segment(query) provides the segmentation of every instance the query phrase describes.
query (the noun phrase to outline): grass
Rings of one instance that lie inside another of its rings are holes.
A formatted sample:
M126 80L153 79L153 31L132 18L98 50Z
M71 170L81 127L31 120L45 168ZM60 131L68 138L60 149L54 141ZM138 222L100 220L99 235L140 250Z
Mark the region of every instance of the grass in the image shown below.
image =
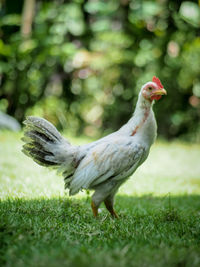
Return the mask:
M56 175L55 171L50 171L38 166L20 152L21 144L19 134L1 133L0 140L0 266L7 266L105 266L200 266L200 166L199 162L200 154L200 146L180 143L165 143L161 142L154 145L147 161L137 171L129 181L122 186L116 198L116 210L120 216L119 220L112 220L102 205L99 219L93 219L90 207L90 197L84 192L70 199L63 188L62 177ZM80 144L88 140L78 138L73 140Z

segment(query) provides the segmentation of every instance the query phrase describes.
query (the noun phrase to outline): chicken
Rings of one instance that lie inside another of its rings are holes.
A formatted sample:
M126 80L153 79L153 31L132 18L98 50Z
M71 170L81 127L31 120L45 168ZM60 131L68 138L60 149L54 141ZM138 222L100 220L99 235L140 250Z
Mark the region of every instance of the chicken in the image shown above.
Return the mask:
M94 216L98 216L98 208L103 201L107 209L113 217L118 217L113 207L114 201L114 197L119 188L135 171L146 159L149 153L151 145L155 142L157 127L152 107L154 100L159 100L161 96L167 94L159 79L154 76L152 80L141 87L134 114L131 119L117 131L92 143L80 146L71 145L69 141L62 137L55 127L49 122L44 119L32 116L28 117L24 123L26 126L24 132L24 136L22 139L25 143L22 150L27 156L31 157L34 161L43 166L56 168L64 176L65 188L69 188L69 194L74 195L83 189L87 189L94 190L91 205Z

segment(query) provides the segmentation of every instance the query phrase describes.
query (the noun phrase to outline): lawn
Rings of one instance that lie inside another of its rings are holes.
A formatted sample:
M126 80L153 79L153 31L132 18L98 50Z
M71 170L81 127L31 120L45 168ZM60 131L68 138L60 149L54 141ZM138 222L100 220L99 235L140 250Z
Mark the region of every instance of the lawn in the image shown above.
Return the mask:
M74 197L70 198L64 188L62 177L51 171L38 166L30 159L24 156L21 152L20 134L4 132L0 134L0 266L105 266L196 266L200 266L200 145L185 144L177 142L170 143L158 142L153 146L148 159L127 182L120 189L116 198L116 210L119 215L119 220L112 220L103 205L98 219L94 219L90 207L90 197L85 191ZM74 143L80 144L89 141L82 138L73 139Z

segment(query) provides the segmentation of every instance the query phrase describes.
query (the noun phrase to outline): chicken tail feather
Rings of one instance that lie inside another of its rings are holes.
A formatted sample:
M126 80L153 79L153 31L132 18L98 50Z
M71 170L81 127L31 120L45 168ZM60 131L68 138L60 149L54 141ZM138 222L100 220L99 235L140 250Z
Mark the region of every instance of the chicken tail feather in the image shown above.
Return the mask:
M64 175L69 175L73 173L76 165L76 158L78 147L72 145L64 138L61 135L57 130L51 123L44 119L39 117L29 116L24 122L25 126L24 135L22 140L25 144L23 146L22 152L29 157L31 157L34 161L40 165L48 167L53 167L59 169L57 170L66 174Z

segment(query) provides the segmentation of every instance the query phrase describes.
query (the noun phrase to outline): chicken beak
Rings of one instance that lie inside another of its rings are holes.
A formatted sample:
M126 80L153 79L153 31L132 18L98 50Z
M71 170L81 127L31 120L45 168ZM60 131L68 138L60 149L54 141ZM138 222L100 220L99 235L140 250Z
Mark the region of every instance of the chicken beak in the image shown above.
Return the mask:
M153 92L155 93L152 94L157 95L159 95L157 96L162 95L167 95L167 91L163 88L161 88L159 89Z

